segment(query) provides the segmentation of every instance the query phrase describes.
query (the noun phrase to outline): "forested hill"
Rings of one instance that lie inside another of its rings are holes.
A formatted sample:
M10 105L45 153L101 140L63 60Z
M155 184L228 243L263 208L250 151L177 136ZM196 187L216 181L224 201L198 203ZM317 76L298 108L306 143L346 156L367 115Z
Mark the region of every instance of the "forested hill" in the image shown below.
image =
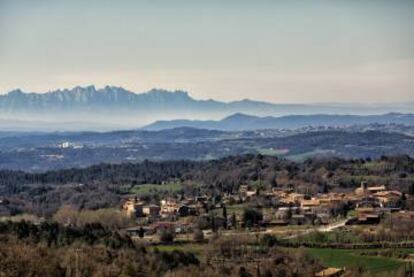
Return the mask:
M157 184L164 180L172 178L181 178L185 173L200 167L204 163L192 161L173 161L157 162L145 161L141 163L101 164L92 166L85 168L75 168L49 171L42 173L30 173L22 171L0 170L0 185L33 184L52 184L56 185L70 183L81 183L102 182L119 184L124 183L134 184L149 183Z
M390 157L384 156L377 160L365 159L353 159L327 158L309 159L303 162L299 163L272 156L255 155L250 154L238 156L231 156L217 160L203 161L192 161L188 160L155 162L151 161L145 161L141 163L101 164L83 168L77 168L47 171L43 173L30 173L22 171L0 170L0 186L21 186L35 184L51 185L103 183L110 184L159 184L169 180L194 181L209 185L239 184L251 180L261 179L266 182L282 172L289 174L290 179L304 172L312 172L317 169L323 168L327 172L336 173L340 171L352 174L354 169L359 171L361 167L368 174L375 174L382 176L393 173L397 174L414 173L414 159L406 155Z
M201 193L211 195L218 195L222 192L234 193L238 191L240 185L246 185L292 188L296 191L304 193L332 190L340 190L352 189L360 185L360 181L367 180L373 184L382 184L408 192L414 192L414 159L407 156L383 157L377 160L365 159L358 159L348 160L336 158L309 159L304 162L299 163L275 157L249 154L251 155L234 156L208 161L179 161L130 163L118 164L102 164L80 169L70 169L33 173L5 170L0 171L0 208L0 214L32 213L44 216L49 216L53 214L63 205L69 205L82 209L95 209L111 207L120 208L122 198L134 193L134 189L144 184L151 184L154 190L140 196L149 200L161 198L168 195L168 191L157 190L158 185L164 183L175 184L179 190L174 193L181 193L185 191L186 195L197 195Z

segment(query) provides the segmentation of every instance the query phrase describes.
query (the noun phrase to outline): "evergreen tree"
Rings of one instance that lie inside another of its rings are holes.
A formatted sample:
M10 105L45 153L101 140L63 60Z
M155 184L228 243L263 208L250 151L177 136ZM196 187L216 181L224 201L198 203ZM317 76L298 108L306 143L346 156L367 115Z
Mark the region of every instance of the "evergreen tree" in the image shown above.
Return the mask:
M216 228L215 216L216 215L212 214L211 219L211 227L213 232L216 232L217 231Z
M141 238L143 238L145 233L144 229L141 227L140 227L138 231L138 236Z
M231 217L231 224L233 228L236 228L237 226L237 221L235 213L233 213Z
M223 225L224 229L227 229L227 224L228 226L227 221L227 210L225 205L224 204L222 209L223 209L222 213L223 211L223 216L224 220Z

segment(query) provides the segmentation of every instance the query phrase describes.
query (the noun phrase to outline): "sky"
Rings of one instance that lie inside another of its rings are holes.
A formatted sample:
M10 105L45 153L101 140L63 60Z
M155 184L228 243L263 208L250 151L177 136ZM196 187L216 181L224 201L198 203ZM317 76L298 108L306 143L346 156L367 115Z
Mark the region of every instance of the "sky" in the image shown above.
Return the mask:
M156 88L187 90L195 98L228 101L247 98L278 103L312 103L331 102L384 103L414 101L414 1L327 0L245 1L204 1L164 0L139 1L74 0L70 1L50 0L0 0L0 94L18 88L32 92L43 92L56 89L95 84L98 88L107 85L121 86L137 93Z

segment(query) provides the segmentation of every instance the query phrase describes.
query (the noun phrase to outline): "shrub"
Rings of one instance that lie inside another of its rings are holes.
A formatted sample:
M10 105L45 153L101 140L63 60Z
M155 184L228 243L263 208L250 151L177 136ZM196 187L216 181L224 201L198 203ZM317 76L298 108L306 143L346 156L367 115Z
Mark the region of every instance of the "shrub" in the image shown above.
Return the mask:
M175 235L173 231L164 229L160 231L159 236L161 242L173 242Z
M271 247L277 245L278 241L276 237L272 235L268 234L265 234L265 235L261 237L260 244L264 246Z
M258 224L263 218L263 216L261 212L255 209L245 209L243 213L243 220L246 227L251 227L254 225Z

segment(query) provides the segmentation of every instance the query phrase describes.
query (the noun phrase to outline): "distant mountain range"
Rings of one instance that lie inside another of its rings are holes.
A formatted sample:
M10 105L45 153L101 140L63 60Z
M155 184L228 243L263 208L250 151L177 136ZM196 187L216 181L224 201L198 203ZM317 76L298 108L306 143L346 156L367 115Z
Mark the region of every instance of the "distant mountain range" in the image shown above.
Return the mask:
M229 110L233 111L244 110L248 111L265 109L270 110L280 107L304 108L307 105L277 105L269 103L249 100L248 99L226 103L213 100L197 100L190 97L188 93L180 90L174 91L169 91L161 89L153 89L147 92L137 94L121 87L107 86L98 90L94 86L78 87L71 89L58 90L44 93L26 93L18 89L10 92L4 95L0 95L0 112L23 112L34 111L38 112L59 111L71 111L75 110L88 111L96 111L110 109L121 109L129 111L145 111L157 109L166 109L175 111L179 109L183 109L189 111L212 111Z
M324 114L310 115L296 115L277 117L259 117L239 113L230 116L218 121L182 120L158 121L142 128L145 130L159 130L183 127L231 131L249 130L270 129L292 129L310 126L314 127L319 126L338 127L355 125L378 124L401 124L414 125L414 114L404 114L392 113L381 115L369 115L365 116L351 115L328 115Z
M7 93L0 96L0 129L4 126L21 126L20 130L31 124L42 130L42 125L54 126L46 130L77 130L77 121L80 129L101 130L135 128L159 120L167 120L183 118L199 120L210 119L216 120L237 113L243 113L258 116L278 116L299 114L303 115L316 114L357 114L361 115L374 114L380 114L392 112L408 113L414 111L414 103L389 105L335 104L277 104L246 99L232 102L222 102L214 100L198 100L191 97L186 91L169 91L161 89L155 89L142 93L134 93L121 87L109 86L99 89L93 86L79 87L71 89L56 90L44 93L27 93L18 89Z

